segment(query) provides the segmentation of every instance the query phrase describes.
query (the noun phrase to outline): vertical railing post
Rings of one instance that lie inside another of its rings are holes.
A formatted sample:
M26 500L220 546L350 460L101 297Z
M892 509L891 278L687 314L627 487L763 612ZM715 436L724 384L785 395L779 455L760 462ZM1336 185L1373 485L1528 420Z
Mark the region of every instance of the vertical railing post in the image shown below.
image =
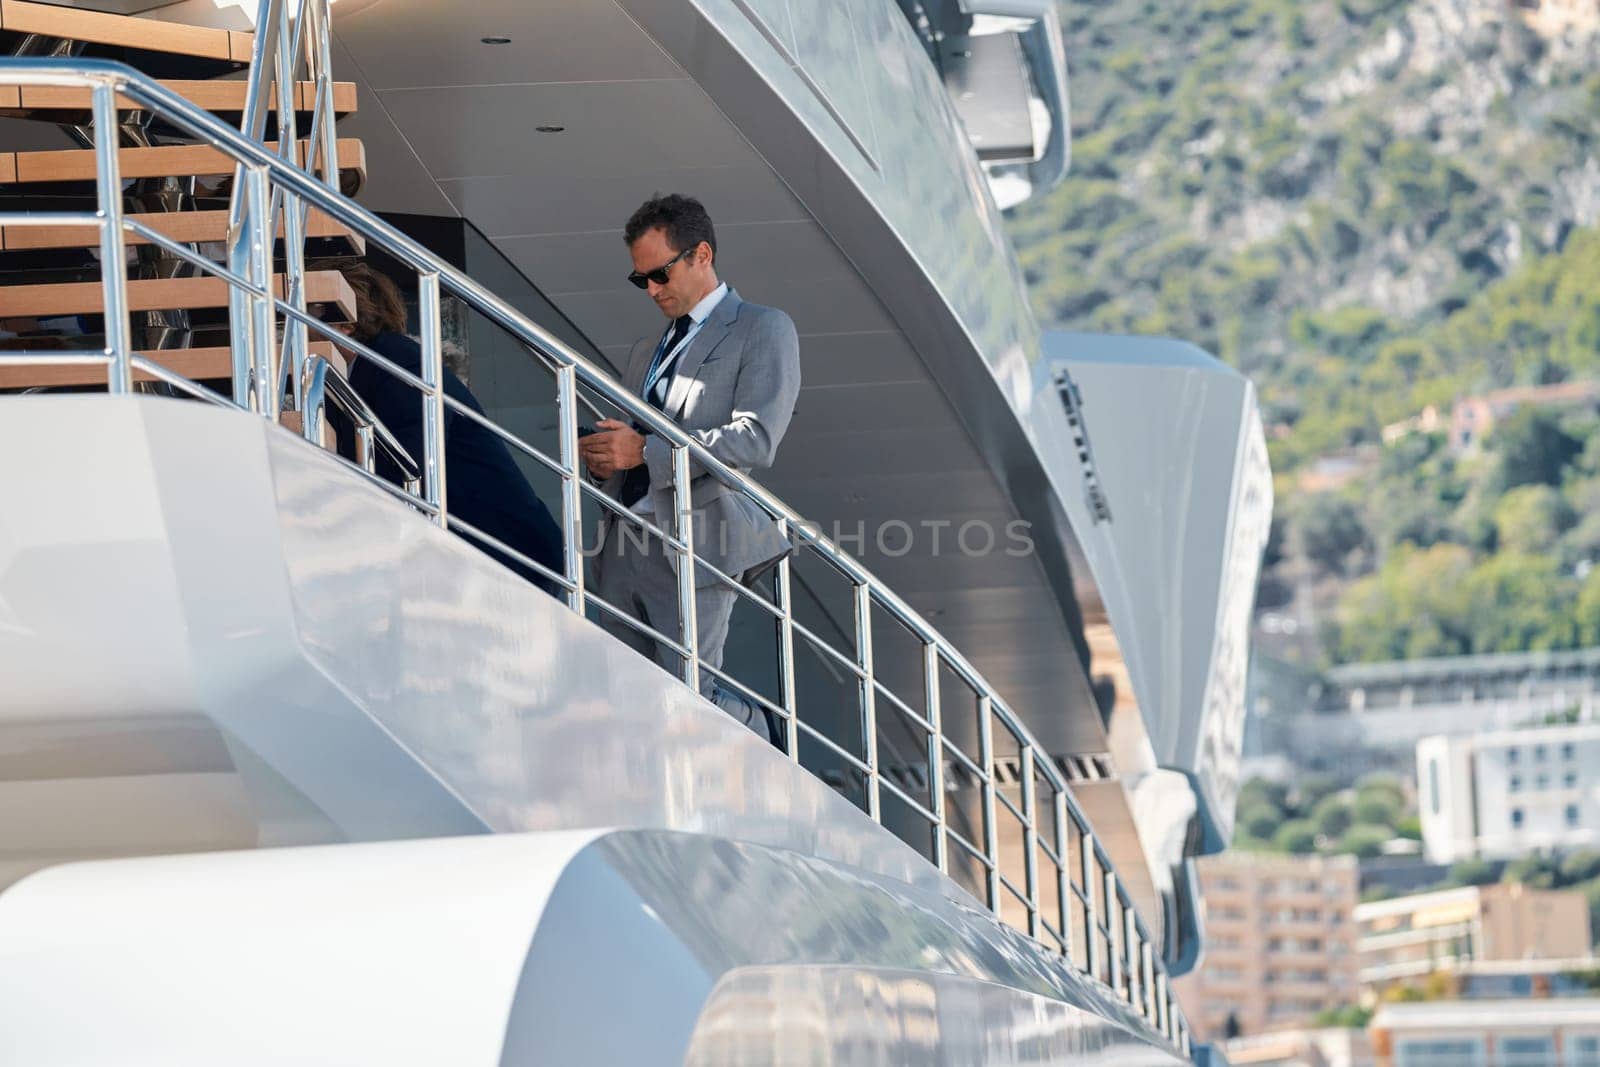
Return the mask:
M567 596L569 608L581 615L586 611L584 584L581 467L578 444L578 409L575 366L567 362L556 369L560 460L562 465L562 526L564 546L564 576L573 585Z
M672 450L673 470L673 497L676 516L675 530L677 538L683 547L679 554L678 579L681 642L687 653L684 669L684 680L691 689L700 691L700 671L697 626L697 613L695 575L694 520L692 499L690 457L686 446L674 445Z
M1062 954L1070 960L1072 942L1070 914L1071 909L1070 864L1069 847L1070 835L1067 829L1067 798L1064 786L1055 790L1053 796L1055 833L1054 846L1057 858L1057 890L1059 902L1058 920Z
M868 769L866 787L867 814L876 821L881 821L881 800L873 645L871 615L871 589L865 581L857 581L854 588L855 639L858 663L864 674L861 684L861 708L863 735L863 756Z
M1034 776L1035 751L1032 743L1022 742L1020 756L1021 794L1023 817L1023 834L1025 891L1028 913L1028 933L1035 939L1040 938L1040 901L1037 870L1037 816Z
M445 435L444 377L439 274L431 272L419 272L417 276L419 316L421 339L421 377L428 390L423 397L423 460L425 501L435 510L437 524L448 530L448 511L447 472L445 460Z
M796 667L793 623L794 611L790 555L785 555L776 566L775 588L779 610L779 652L783 707L787 713L785 724L785 750L790 759L798 763L798 724ZM780 518L779 522L781 534L791 545L795 536L788 519Z
M1143 994L1143 1000L1141 1013L1146 1020L1154 1023L1156 1016L1154 992L1154 957L1152 944L1145 938L1141 938L1141 986Z
M1142 1013L1141 958L1136 918L1130 901L1125 901L1122 911L1122 932L1124 951L1126 958L1126 981L1129 1002Z
M294 162L299 163L297 116L295 95L296 79L295 43L298 37L292 28L289 6L285 4L281 9L276 54L276 75L279 151L281 158L286 145ZM306 310L304 283L304 235L306 215L299 196L280 186L274 201L281 202L284 240L284 299L291 308L302 312ZM303 410L302 384L308 345L307 328L304 322L292 316L285 316L282 356L284 373L288 376L295 410ZM269 224L276 239L278 212L273 210ZM302 9L315 5L316 0L302 0Z
M318 153L322 156L324 181L330 188L339 189L339 177L334 106L330 31L329 27L330 15L326 0L301 0L312 8L310 59L307 66L313 79L316 98L313 123L318 133L318 145L308 145L308 170L312 170L313 156Z
M259 319L258 301L248 292L236 286L229 286L229 320L234 404L259 411L262 389L257 379L264 365L258 361L257 326ZM279 16L284 0L259 0L245 103L239 129L248 140L261 141L269 101L267 81L277 47ZM227 240L227 265L232 272L254 283L253 239L256 229L255 215L270 214L270 204L254 201L250 167L235 164Z
M1095 867L1096 863L1094 843L1089 828L1075 820L1080 832L1079 841L1080 877L1083 889L1081 901L1084 913L1085 957L1087 972L1098 981L1100 973L1100 940L1096 935L1099 924L1095 900L1097 896Z
M1103 877L1103 894L1105 918L1104 929L1108 960L1108 983L1120 996L1122 992L1121 973L1121 948L1119 944L1113 917L1117 914L1121 903L1115 874L1109 863L1102 863Z
M941 872L948 872L948 855L947 822L944 771L942 713L939 670L939 656L937 644L930 640L923 643L923 668L927 718L931 729L927 747L928 774L930 809L934 815L933 840L934 863Z
M118 151L117 109L114 84L107 79L95 82L92 92L92 109L97 170L97 212L100 218L100 247L103 299L105 350L108 356L108 393L125 394L132 392L132 370L126 284L127 275L123 225L123 198Z
M998 914L1001 912L1000 847L998 839L996 805L997 773L994 750L991 697L983 692L978 699L980 759L984 772L982 783L982 819L984 830L986 857L988 861L987 884L990 908Z
M264 167L247 167L245 171L246 196L249 202L247 213L247 279L257 291L249 294L249 324L248 341L251 379L254 385L254 411L275 421L279 413L280 392L274 357L275 324L274 281L272 274L272 251L273 239L268 172Z

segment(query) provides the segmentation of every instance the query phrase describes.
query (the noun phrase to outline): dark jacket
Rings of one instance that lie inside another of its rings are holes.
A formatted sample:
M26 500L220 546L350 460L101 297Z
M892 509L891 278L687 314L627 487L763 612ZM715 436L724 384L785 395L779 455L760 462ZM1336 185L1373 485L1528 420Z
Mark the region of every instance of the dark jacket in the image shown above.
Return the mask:
M444 427L447 512L559 574L564 572L563 539L559 525L518 468L508 445L488 429L447 407ZM368 359L357 358L348 382L419 465L424 462L422 394ZM421 347L407 336L385 332L366 342L370 348L411 373L421 377ZM555 595L558 587L524 565L460 529L460 535L509 568ZM483 408L458 376L444 369L445 395L481 415ZM330 420L339 434L341 451L353 459L354 440L349 423L330 412ZM378 471L391 481L399 481L392 463L379 462Z

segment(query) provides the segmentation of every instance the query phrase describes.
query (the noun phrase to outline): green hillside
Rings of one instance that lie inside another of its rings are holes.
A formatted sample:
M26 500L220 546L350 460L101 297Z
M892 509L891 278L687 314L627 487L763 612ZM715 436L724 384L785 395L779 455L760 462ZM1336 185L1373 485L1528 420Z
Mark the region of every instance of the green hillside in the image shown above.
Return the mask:
M1540 34L1505 0L1211 0L1188 5L1113 0L1066 3L1063 19L1073 71L1074 169L1062 187L1015 210L1010 226L1043 321L1073 328L1176 335L1196 342L1252 376L1259 387L1284 517L1261 597L1267 607L1307 588L1316 603L1321 656L1341 660L1600 643L1600 578L1584 579L1600 555L1600 452L1592 406L1557 412L1520 411L1475 454L1454 455L1437 436L1414 435L1384 447L1382 426L1493 388L1600 377L1600 34L1592 26ZM1337 492L1312 495L1296 487L1317 458L1354 449L1371 470Z

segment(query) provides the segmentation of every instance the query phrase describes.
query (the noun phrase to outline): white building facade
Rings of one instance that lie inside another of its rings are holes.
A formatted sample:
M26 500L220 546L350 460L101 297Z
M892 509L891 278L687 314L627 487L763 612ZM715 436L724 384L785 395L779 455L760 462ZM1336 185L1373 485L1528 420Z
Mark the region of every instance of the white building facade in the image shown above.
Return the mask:
M1452 863L1467 858L1510 859L1538 849L1564 849L1595 846L1600 840L1600 722L1583 722L1569 725L1536 726L1465 736L1430 736L1419 741L1416 748L1420 814L1425 853L1431 863Z

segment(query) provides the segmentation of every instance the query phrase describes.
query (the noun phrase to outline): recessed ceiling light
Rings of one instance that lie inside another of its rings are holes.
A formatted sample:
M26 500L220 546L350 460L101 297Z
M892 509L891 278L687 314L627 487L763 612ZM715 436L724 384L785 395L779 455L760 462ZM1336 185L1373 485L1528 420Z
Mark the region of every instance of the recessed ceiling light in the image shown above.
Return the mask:
M511 43L511 38L503 36L486 36L481 38L481 43L494 45L503 44L507 44Z
M557 133L565 131L565 127L561 125L541 125L535 127L535 132L546 133Z

